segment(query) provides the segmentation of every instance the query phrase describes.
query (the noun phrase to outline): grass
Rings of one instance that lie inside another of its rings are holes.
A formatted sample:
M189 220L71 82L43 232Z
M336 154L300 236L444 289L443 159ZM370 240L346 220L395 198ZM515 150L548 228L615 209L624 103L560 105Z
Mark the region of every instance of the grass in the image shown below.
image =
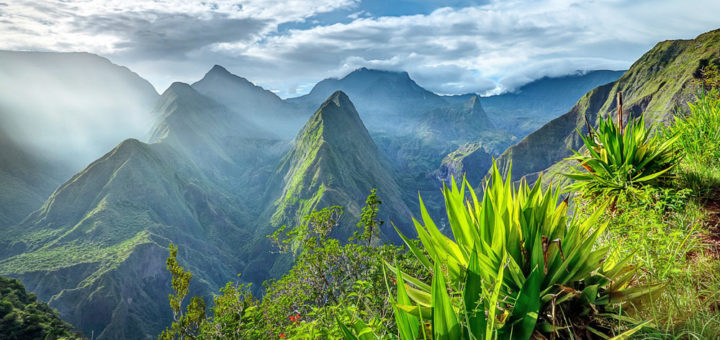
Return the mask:
M649 186L641 189L637 195L619 200L615 211L606 211L604 218L611 222L602 240L602 244L624 254L634 254L634 263L644 271L637 278L637 284L663 283L662 293L650 297L648 301L636 309L628 311L632 317L643 320L652 320L651 327L647 327L636 337L642 339L708 339L720 337L720 244L720 157L717 147L720 142L720 95L716 90L709 93L700 93L695 103L690 105L690 114L679 114L676 118L676 123L661 130L667 136L680 136L677 143L684 157L678 165L674 179L659 186ZM579 200L575 211L581 215L589 215L593 210L585 198Z

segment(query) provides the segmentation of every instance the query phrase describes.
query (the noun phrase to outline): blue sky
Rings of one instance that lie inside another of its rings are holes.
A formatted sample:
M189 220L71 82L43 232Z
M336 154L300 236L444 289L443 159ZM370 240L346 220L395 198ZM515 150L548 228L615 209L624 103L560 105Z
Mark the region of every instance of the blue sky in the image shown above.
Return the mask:
M669 39L690 39L705 31L720 28L720 0L673 1L651 0L507 0L468 1L410 0L295 0L278 1L256 0L46 0L42 1L0 0L0 50L81 51L99 54L130 68L150 80L160 93L173 81L191 82L198 79L215 64L223 65L229 70L285 97L306 93L315 82L327 77L339 77L359 67L406 71L421 85L435 92L446 94L474 92L483 93L511 90L524 83L545 76L558 76L581 70L604 69L625 69L657 42Z

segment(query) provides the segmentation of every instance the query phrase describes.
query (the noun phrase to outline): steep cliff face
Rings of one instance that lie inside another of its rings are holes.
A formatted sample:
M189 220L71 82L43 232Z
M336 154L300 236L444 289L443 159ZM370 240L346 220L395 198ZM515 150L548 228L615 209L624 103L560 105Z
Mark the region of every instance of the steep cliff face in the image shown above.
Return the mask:
M624 100L623 106L624 122L630 117L635 117L644 112L650 120L664 120L691 99L698 89L696 79L698 69L708 61L717 59L720 55L720 30L704 33L693 40L678 40L661 42L635 62L629 70L615 82L594 89L581 98L569 112L553 120L512 147L508 148L499 159L500 164L512 163L514 179L543 170L571 154L570 149L578 149L582 143L575 129L585 132L585 119L593 124L600 118L617 111L616 98L618 92L622 92Z

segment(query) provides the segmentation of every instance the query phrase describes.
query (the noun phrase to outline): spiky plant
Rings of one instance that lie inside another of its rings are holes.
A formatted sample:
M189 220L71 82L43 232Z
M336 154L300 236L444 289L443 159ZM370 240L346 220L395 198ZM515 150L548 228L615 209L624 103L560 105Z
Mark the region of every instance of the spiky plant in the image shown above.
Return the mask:
M629 258L617 259L607 248L598 246L596 241L608 225L599 221L600 211L581 221L568 218L566 201L560 201L557 190L544 190L538 180L532 188L523 181L517 190L508 176L505 181L494 164L481 201L465 180L459 189L454 180L443 190L449 223L453 238L443 236L420 199L421 221L413 220L417 233L428 256L398 231L418 260L433 272L432 283L428 284L399 271L390 264L385 264L397 277L398 292L395 315L400 339L428 338L437 339L528 339L532 336L553 333L562 337L586 337L589 333L611 335L617 330L608 319L622 306L630 304L659 287L629 287L636 270L628 264ZM427 333L425 325L431 326Z
M568 186L567 191L576 191L587 197L591 198L591 202L604 202L604 198L610 198L613 202L623 195L632 194L634 190L646 185L652 185L670 177L680 158L675 145L679 136L675 135L662 137L652 133L654 127L645 125L644 115L630 121L623 131L622 122L615 124L610 116L600 120L597 129L589 128L588 135L580 134L584 145L584 150L573 150L575 155L569 159L578 161L582 167L564 175L575 181Z

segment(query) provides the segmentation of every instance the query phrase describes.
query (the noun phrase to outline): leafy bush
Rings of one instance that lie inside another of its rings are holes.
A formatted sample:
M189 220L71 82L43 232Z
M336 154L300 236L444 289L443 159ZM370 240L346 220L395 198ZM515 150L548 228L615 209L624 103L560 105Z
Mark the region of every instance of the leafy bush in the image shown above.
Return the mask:
M10 340L19 339L40 339L79 338L79 334L73 331L71 325L61 320L56 311L49 307L46 303L39 301L35 295L27 292L19 280L0 276L0 338Z
M633 194L635 189L646 185L655 184L669 177L679 161L679 154L674 145L679 136L675 135L664 138L656 134L652 134L653 126L646 127L643 116L629 122L624 132L621 126L615 124L610 116L600 121L597 129L591 129L588 135L581 135L586 151L582 152L573 150L576 155L569 159L578 161L584 170L577 169L573 172L565 175L576 181L568 186L568 191L577 191L586 196L597 198L595 202L604 202L598 198L610 197L614 201L623 194Z
M586 338L590 333L602 336L615 334L619 327L607 317L617 317L618 308L630 305L660 286L630 287L636 270L627 264L631 257L618 258L605 247L597 247L598 238L608 225L599 221L601 210L582 220L568 220L566 201L560 202L557 191L543 189L539 181L531 188L523 181L517 190L508 176L505 182L494 164L491 177L485 187L481 202L465 180L460 190L453 180L450 188L444 188L447 217L455 241L442 234L420 200L422 221L413 220L427 256L401 234L418 261L434 272L431 285L387 265L397 276L398 288L396 321L401 339L416 339L425 328L423 324L431 325L431 339L487 339L495 337L506 339L529 339L533 334L552 333L556 336Z
M360 231L352 238L353 242L343 244L330 236L343 212L342 207L334 206L315 211L305 217L303 223L292 228L282 227L268 237L281 253L286 253L293 257L294 264L291 270L280 279L264 283L264 295L261 302L253 296L247 284L228 283L214 299L211 316L204 316L204 303L189 303L187 313L178 313L166 338L252 339L269 338L333 339L342 337L342 331L336 321L370 320L362 326L368 327L378 334L390 334L395 332L395 324L390 316L393 306L386 297L387 291L382 260L396 261L401 268L411 271L424 278L424 271L411 255L407 254L402 247L391 245L371 246L374 242L378 227L384 223L377 218L381 202L373 190L368 198L357 225ZM171 255L168 261L168 269L173 275L173 287L175 294L170 297L174 312L179 311L186 289L190 274L177 265L175 248L171 246Z

